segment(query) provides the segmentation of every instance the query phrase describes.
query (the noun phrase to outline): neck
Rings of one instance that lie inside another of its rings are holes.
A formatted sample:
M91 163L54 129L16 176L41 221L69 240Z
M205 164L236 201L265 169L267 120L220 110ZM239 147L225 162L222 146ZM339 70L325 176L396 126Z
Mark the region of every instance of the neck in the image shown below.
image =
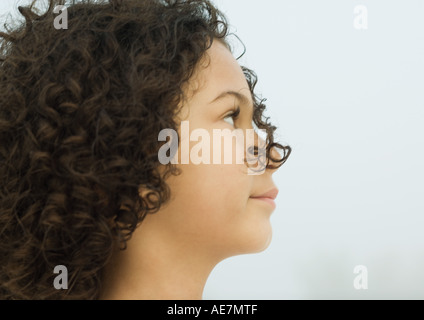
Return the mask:
M149 228L149 223L145 220L135 232L128 243L127 250L116 252L111 262L106 268L104 274L104 288L100 299L149 300L202 300L203 290L211 271L220 260L211 258L210 251L201 250L191 243L187 243L182 239L178 239L174 237L166 237L164 232L160 232L154 228Z

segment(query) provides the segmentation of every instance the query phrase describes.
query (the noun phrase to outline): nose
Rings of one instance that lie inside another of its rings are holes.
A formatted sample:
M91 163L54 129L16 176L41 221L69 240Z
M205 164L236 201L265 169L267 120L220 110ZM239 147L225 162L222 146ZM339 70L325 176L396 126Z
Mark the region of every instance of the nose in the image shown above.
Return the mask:
M260 171L255 171L254 175L267 173L272 174L276 172L285 162L289 156L291 152L290 146L283 146L274 142L267 153L266 142L260 135L255 135L258 140L258 144L255 145L255 155L257 157L258 165L256 168ZM278 151L278 148L282 150L283 154Z

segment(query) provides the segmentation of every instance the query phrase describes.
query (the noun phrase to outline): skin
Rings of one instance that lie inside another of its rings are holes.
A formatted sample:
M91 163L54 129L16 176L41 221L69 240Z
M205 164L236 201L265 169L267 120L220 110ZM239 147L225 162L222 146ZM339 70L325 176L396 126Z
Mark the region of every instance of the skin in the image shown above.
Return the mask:
M222 164L178 165L183 170L180 176L173 176L166 180L171 190L171 200L156 214L147 216L134 233L126 250L117 252L105 271L102 299L202 299L203 290L209 274L219 262L229 257L242 254L261 252L267 248L271 240L272 232L270 217L274 208L266 202L252 198L275 188L272 177L275 170L267 169L260 175L248 175L246 164L237 164L233 160L234 164ZM198 128L204 128L213 138L213 129L252 129L252 98L246 79L240 66L229 50L220 41L214 41L186 89L188 99L181 106L180 120L189 121L191 131ZM242 105L231 95L210 104L221 93L230 90L235 91L245 95L250 103ZM239 105L241 109L240 117L232 123L228 116ZM190 142L190 150L195 144L199 142ZM181 159L181 143L178 151ZM145 192L140 189L140 196Z

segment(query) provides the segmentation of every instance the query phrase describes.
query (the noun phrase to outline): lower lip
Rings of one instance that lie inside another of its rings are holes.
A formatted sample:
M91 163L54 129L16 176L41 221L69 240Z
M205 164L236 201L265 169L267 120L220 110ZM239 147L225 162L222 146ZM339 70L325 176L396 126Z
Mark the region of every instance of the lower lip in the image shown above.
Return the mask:
M276 208L276 204L274 200L270 198L252 198L250 199L260 200L269 204L273 207L274 210Z

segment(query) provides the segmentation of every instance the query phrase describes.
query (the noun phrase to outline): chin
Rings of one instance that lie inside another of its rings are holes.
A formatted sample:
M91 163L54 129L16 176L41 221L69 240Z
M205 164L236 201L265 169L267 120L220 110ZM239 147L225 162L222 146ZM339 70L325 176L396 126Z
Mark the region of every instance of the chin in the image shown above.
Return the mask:
M250 254L259 253L264 251L270 246L272 238L272 229L270 223L266 223L260 228L256 227L254 231L248 233L245 238L244 236L243 243L239 246L243 247L240 254Z
M259 253L264 251L270 246L272 239L272 231L270 231L267 237L257 244L256 250L252 251L252 253Z

